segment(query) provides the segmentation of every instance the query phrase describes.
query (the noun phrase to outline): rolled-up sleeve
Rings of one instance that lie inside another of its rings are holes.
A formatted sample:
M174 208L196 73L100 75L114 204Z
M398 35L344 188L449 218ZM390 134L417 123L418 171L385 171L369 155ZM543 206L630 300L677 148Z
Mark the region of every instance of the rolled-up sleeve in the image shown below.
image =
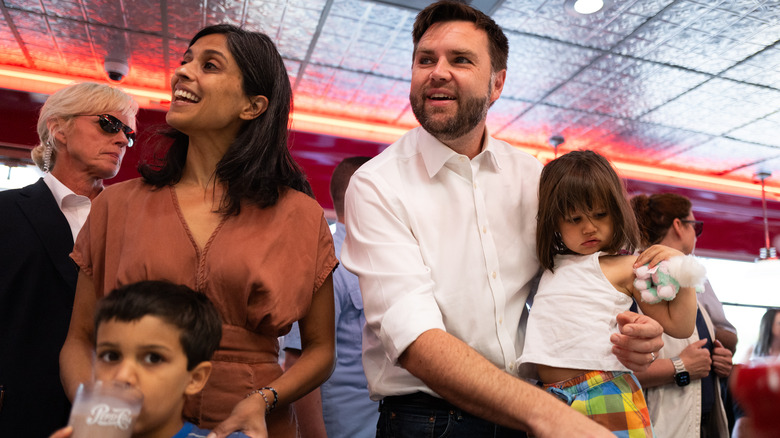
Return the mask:
M413 233L406 208L394 188L376 175L358 171L353 176L346 194L345 207L347 234L342 252L342 260L346 268L358 276L363 298L367 326L379 339L383 345L389 362L395 363L407 347L422 333L431 329L445 329L441 311L434 296L434 287L430 267L425 264L419 244Z

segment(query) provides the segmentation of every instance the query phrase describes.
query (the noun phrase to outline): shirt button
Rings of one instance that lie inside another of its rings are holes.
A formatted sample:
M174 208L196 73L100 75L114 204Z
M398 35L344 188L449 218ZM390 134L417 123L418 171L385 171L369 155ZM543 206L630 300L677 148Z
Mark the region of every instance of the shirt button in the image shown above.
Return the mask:
M483 226L482 228L482 232L485 233L487 232L487 230L486 226Z
M477 187L477 185L476 181L473 185L473 186L476 190Z
M494 280L497 276L496 272L494 270L491 274L491 275Z
M461 162L465 162L466 161L466 157L464 156L460 156L459 159Z
M515 365L514 363L510 363L508 366L508 368L510 371L514 371Z

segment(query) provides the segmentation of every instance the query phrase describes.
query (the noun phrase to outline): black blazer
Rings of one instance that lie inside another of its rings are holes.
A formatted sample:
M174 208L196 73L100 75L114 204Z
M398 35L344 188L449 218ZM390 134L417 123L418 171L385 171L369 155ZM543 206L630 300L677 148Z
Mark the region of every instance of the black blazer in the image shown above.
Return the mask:
M77 265L68 257L74 244L69 225L47 185L42 180L20 189L0 192L0 384L4 388L0 409L0 437L47 437L55 430L66 425L70 406L60 383L58 356L66 336L72 311L77 277Z

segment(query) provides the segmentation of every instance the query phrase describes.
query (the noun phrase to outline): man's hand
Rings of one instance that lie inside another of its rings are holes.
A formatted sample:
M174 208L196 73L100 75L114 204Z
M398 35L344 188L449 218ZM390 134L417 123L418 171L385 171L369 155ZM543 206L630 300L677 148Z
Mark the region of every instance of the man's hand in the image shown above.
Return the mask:
M268 438L265 419L265 411L266 407L265 402L259 394L253 394L236 404L230 416L216 427L206 438L224 438L236 431L240 431L252 438Z
M530 435L541 438L576 437L583 438L614 437L614 435L605 428L561 402L557 400L551 405L548 405L549 409L535 421L537 427L533 427Z
M716 339L712 353L712 368L717 376L721 378L727 378L731 374L733 363L733 356L731 351L723 346L723 344Z
M705 339L701 339L687 346L679 355L680 359L683 361L685 368L689 373L692 380L702 379L708 375L710 371L712 363L710 353L704 346L707 340Z
M654 355L663 347L663 341L661 337L663 330L660 324L648 316L627 311L617 315L617 322L620 333L613 334L609 339L613 344L612 351L622 364L633 371L644 371L654 359Z

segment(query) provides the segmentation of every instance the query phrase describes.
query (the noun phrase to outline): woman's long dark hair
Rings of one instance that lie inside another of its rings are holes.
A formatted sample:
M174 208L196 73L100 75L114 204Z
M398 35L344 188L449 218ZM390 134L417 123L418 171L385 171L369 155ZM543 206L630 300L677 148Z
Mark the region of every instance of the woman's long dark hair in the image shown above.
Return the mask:
M217 165L215 173L217 180L226 184L226 192L220 203L219 212L226 214L239 214L242 199L263 208L274 205L278 200L281 190L289 187L313 197L313 193L304 173L292 157L287 146L289 116L292 106L292 92L290 82L282 59L271 39L264 34L245 30L229 24L219 24L203 28L189 42L190 47L200 38L212 34L225 34L227 45L242 74L243 91L248 96L264 95L268 100L268 109L258 117L244 123L235 139ZM171 128L161 134L174 140L164 158L153 159L153 164L144 163L139 166L139 171L146 182L157 187L175 184L181 179L187 155L188 135Z
M753 352L753 357L762 357L770 355L770 351L773 341L772 330L776 314L780 309L776 308L767 309L760 322L758 340Z

